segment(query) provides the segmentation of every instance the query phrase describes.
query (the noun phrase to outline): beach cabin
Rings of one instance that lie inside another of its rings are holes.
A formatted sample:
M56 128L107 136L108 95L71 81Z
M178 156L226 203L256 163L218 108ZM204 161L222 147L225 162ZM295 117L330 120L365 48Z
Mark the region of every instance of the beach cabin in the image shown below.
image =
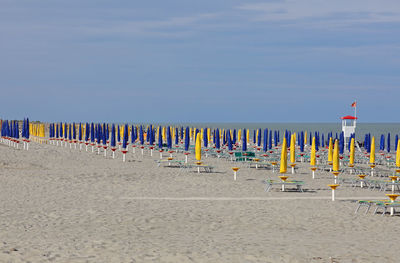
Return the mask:
M349 141L350 136L354 133L355 133L356 127L356 123L357 117L356 117L348 115L347 116L341 117L342 123L342 130L344 134L345 142L346 146Z

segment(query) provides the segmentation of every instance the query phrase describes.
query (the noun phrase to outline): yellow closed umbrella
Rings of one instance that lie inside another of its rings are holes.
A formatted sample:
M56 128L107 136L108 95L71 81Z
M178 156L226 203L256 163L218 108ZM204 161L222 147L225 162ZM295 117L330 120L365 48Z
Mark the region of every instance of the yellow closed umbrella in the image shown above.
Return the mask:
M242 137L241 136L241 129L239 129L238 132L238 137L236 138L240 138L237 140L240 141Z
M333 171L335 172L339 172L340 165L339 162L339 147L338 140L335 140L334 148L333 153Z
M397 145L396 160L396 166L400 168L400 140L398 140Z
M306 146L307 142L307 131L305 131L304 138L304 143Z
M248 128L246 138L247 140L245 141L249 142L249 130Z
M333 140L331 136L329 141L328 156L328 162L331 162L329 163L333 162Z
M292 164L296 162L295 153L295 148L296 138L295 134L292 134L291 136L290 153L290 160Z
M355 145L354 138L351 139L350 148L350 158L349 163L352 167L354 164L355 148Z
M195 150L195 156L196 160L200 161L201 159L201 138L199 137L202 137L197 135L196 137Z
M312 142L311 149L310 164L311 166L315 166L316 164L316 146L315 137L313 137Z
M373 164L375 163L375 138L373 135L371 142L370 160L370 163Z
M281 150L280 170L280 174L281 173L283 174L287 172L287 145L286 138L283 138L283 140Z

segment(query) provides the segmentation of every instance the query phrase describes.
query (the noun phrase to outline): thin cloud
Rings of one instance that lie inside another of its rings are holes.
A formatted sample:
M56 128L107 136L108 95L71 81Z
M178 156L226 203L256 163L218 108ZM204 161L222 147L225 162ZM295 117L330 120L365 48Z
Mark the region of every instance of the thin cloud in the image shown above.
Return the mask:
M338 26L356 23L370 23L393 22L400 22L400 6L398 1L394 0L381 1L373 0L354 0L350 1L340 0L331 1L311 0L306 2L295 0L288 0L286 1L277 1L258 3L244 4L236 7L236 9L249 12L253 21L290 22L300 21L305 22L318 21L327 24L335 24Z

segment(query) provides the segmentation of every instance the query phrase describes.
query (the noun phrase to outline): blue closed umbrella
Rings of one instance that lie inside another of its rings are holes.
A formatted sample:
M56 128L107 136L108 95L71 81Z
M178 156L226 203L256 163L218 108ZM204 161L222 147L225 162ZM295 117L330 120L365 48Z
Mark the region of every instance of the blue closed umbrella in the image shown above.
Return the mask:
M131 144L134 144L135 143L136 131L135 127L132 125L131 126Z
M247 151L247 134L246 129L243 130L242 143L242 151Z
M140 125L139 134L139 138L141 146L142 145L144 144L144 134L142 125Z
M163 143L162 132L162 128L160 125L158 135L158 146L160 150L163 148Z
M103 126L102 139L102 143L105 147L107 144L107 135L105 125Z
M203 140L203 144L206 149L208 146L208 129L206 128L204 129Z
M129 135L129 129L127 124L125 124L123 137L123 141L122 148L126 149L127 147Z
M70 142L72 139L72 126L73 125L69 124L69 127L68 138Z
M86 142L90 139L89 138L90 127L88 123L86 123L85 128L86 126L85 133L85 140Z
M91 142L94 143L95 141L95 131L93 121L91 124L90 132L91 134L90 138L91 136Z
M304 152L304 132L302 131L300 135L300 152Z
M263 144L263 150L265 153L268 149L267 150L268 146L268 129L266 129L268 128L264 129L264 133Z
M112 148L115 148L116 146L116 133L115 126L116 125L112 124L111 133L111 139L110 143Z
M390 133L388 133L387 138L387 152L390 153Z
M220 149L220 135L219 130L217 127L216 133L215 137L216 135L215 141L216 139L215 145L217 149Z
M175 145L178 145L179 143L179 137L178 128L175 128Z
M172 139L170 127L168 125L167 130L167 146L170 150L172 147Z
M228 150L231 151L233 150L233 146L230 134L230 132L227 133L227 138Z
M269 139L268 148L271 149L272 149L272 145L273 147L272 142L272 130L270 130L269 135Z
M118 127L117 132L117 141L120 142L121 142L120 127L118 124L117 129Z
M187 152L189 149L190 138L189 135L190 137L189 132L189 127L186 127L185 136L185 151Z

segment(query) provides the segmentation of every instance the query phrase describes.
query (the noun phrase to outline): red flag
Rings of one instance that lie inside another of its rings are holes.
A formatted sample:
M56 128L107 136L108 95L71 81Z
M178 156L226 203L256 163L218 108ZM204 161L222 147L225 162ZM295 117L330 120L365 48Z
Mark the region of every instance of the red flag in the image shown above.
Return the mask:
M356 101L355 103L354 101L351 105L351 107L356 107L357 105Z

